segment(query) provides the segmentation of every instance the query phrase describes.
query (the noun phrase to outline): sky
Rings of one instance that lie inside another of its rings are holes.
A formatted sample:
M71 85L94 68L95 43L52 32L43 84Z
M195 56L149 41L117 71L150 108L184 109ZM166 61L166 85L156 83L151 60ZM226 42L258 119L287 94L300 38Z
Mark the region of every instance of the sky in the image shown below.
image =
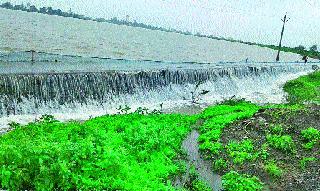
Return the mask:
M107 18L116 17L123 19L128 15L130 21L136 20L136 21L168 28L173 28L185 31L198 32L209 35L228 37L245 41L255 42L267 44L278 44L283 23L281 20L286 13L290 19L286 24L286 26L282 45L294 47L300 45L308 47L317 43L320 47L320 0L89 0L0 0L1 3L9 1L14 4L28 3L38 6L49 6L67 11L71 8L73 12L86 15L86 16Z

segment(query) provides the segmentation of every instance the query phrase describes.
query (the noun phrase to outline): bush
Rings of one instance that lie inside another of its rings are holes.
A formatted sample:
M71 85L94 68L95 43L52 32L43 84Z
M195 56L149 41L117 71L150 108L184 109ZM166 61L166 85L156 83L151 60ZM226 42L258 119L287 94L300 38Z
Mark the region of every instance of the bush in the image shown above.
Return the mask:
M248 161L255 159L258 155L258 153L255 153L254 148L253 141L248 139L241 142L230 141L228 145L226 146L227 150L228 153L231 158L233 158L233 162L236 164L243 164L246 160L250 160Z
M225 161L225 160L221 158L216 160L213 162L213 170L218 171L220 171L227 168L227 161Z
M253 176L245 175L247 174L242 175L234 171L231 171L223 176L222 179L223 189L224 187L225 191L261 191L263 188L263 183L257 177Z
M317 161L317 158L313 157L305 157L307 158L302 158L304 159L300 160L300 166L303 170L307 167L308 163L315 161Z
M223 148L222 144L218 142L205 142L199 146L199 149L202 151L208 152L208 154L213 155L218 155L221 151Z
M307 129L301 131L301 134L305 141L307 141L307 143L303 145L304 148L308 150L309 150L313 149L315 145L319 142L320 138L320 131L314 128L311 128L311 127Z
M280 125L275 125L271 127L271 133L274 134L281 135L283 132L283 127Z
M191 191L210 191L212 190L206 183L202 181L197 179L198 180L193 181Z
M281 177L283 173L281 169L276 165L274 161L270 161L272 162L268 162L264 167L265 171L272 177L275 178L279 178Z
M267 141L270 146L276 149L287 152L291 152L291 153L295 152L295 145L291 137L292 136L286 135L282 135L284 136L278 135L267 135Z
M320 131L314 128L310 128L312 127L309 128L301 131L301 133L302 137L307 141L315 141L320 139Z

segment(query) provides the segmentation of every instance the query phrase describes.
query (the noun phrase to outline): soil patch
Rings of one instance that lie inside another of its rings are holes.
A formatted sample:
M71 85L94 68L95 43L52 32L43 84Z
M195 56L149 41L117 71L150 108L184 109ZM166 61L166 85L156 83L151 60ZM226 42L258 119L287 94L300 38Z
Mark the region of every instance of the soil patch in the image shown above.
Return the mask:
M301 136L301 131L311 127L320 131L320 106L315 105L311 105L301 109L275 109L261 110L248 120L237 122L224 129L221 141L225 147L232 141L239 142L246 140L251 140L254 146L254 151L248 154L255 155L254 159L248 160L241 164L235 164L227 149L223 149L222 154L214 159L223 159L228 162L227 167L220 170L221 175L231 170L235 170L239 172L254 175L260 178L260 180L266 184L266 190L301 191L316 191L320 190L320 159L319 138L315 143L312 149L305 149L306 140ZM267 139L268 135L283 136L290 136L294 144L294 151L284 151L273 146ZM274 163L282 172L282 176L272 176L267 170L267 164ZM314 159L309 161L308 158ZM263 152L266 157L263 157Z

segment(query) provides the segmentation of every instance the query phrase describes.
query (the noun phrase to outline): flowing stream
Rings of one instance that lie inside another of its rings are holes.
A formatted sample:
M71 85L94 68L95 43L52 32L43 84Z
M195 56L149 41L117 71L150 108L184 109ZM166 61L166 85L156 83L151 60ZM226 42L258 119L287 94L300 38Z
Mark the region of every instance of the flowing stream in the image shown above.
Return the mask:
M279 103L284 101L285 95L281 88L286 81L312 71L311 65L292 63L222 63L218 64L202 63L176 63L153 61L139 61L86 58L39 54L37 58L39 61L33 64L21 59L27 56L18 54L14 56L2 55L0 59L0 127L4 127L13 120L22 123L29 122L42 115L47 114L53 115L60 120L83 120L100 115L116 113L119 106L127 105L134 110L139 107L146 107L152 109L160 109L160 103L165 111L172 111L179 107L191 106L192 92L196 95L203 90L209 91L207 95L199 96L198 104L203 107L233 96L250 100L257 103ZM200 84L197 89L196 84Z

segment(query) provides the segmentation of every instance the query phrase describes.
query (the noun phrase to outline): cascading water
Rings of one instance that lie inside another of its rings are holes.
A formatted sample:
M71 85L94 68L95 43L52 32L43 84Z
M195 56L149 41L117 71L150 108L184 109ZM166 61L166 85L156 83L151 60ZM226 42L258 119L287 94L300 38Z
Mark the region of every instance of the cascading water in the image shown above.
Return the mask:
M253 64L249 66L244 64L228 64L224 65L167 63L168 64L152 63L148 69L146 63L139 63L140 70L125 70L126 65L111 71L104 68L95 72L90 70L86 71L63 70L35 72L28 71L24 72L6 72L4 67L2 74L0 71L0 127L12 121L24 122L32 120L44 114L52 114L60 120L79 119L86 119L92 116L102 115L108 113L115 113L120 105L127 105L134 109L140 106L150 108L158 108L162 102L164 109L168 110L191 103L191 93L197 83L202 82L198 89L211 91L199 100L201 105L211 104L217 101L234 96L244 98L259 103L271 102L276 103L283 102L284 94L280 87L285 81L306 73L312 70L310 65L294 64ZM103 65L109 69L112 65Z

